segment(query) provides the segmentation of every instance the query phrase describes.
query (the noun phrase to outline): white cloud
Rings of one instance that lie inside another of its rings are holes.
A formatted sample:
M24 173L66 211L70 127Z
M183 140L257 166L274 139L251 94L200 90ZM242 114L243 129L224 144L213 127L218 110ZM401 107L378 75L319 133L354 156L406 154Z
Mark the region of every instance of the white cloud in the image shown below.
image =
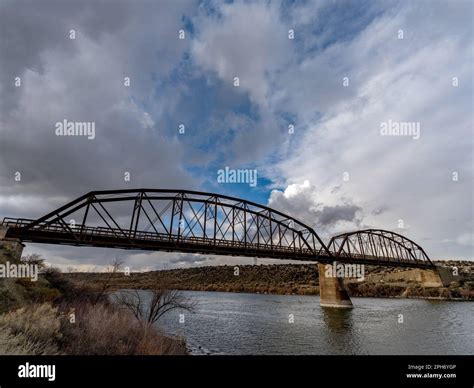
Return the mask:
M466 3L454 5L433 4L420 6L406 4L377 18L358 35L313 53L300 64L282 75L278 89L287 91L279 96L281 104L291 107L299 122L291 143L281 150L281 161L265 170L275 182L288 187L290 194L297 187L293 183L308 180L316 187L312 195L301 193L290 202L286 195L272 193L270 203L280 203L303 217L305 211L315 204L335 206L348 202L362 208L359 221L366 225L394 230L401 218L410 227L409 234L437 258L457 256L471 259L473 251L463 246L464 238L452 244L440 244L456 230L461 231L470 228L473 215L472 193L472 57L466 47L473 45ZM388 119L420 122L421 137L418 141L405 137L380 137L380 124ZM401 25L405 31L405 40L397 40L397 32ZM342 87L342 78L346 73L350 78L349 88ZM456 182L452 180L452 171L458 171L463 178ZM454 75L463 81L457 88L452 85ZM341 223L335 229L345 230L348 225ZM432 17L423 18L428 7ZM346 171L349 181L342 180Z
M332 203L323 200L322 191L311 185L309 181L305 180L302 184L295 183L288 186L284 191L272 190L268 203L270 207L283 212L305 223L310 226L313 226L321 238L328 239L335 231L339 231L342 227L345 231L357 229L361 221L357 215L361 209L355 204L345 199Z
M290 199L297 196L303 192L310 188L310 184L308 180L305 180L302 185L296 184L292 184L290 185L284 190L283 195L286 199ZM278 191L274 191L274 193L278 193Z
M192 49L193 57L203 69L215 72L221 80L232 85L234 77L239 77L240 83L240 88L249 93L252 100L264 107L267 102L270 83L277 72L287 63L291 61L291 45L288 36L288 29L280 20L279 8L277 3L252 3L240 1L230 4L223 4L219 7L220 17L210 17L206 15L198 22L198 35L193 44Z

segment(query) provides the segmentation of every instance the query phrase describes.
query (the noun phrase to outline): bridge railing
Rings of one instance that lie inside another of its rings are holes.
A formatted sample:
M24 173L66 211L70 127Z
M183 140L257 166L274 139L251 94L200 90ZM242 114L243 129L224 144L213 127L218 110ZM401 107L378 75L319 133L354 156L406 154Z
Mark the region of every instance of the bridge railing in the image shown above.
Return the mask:
M7 227L22 227L27 225L29 224L34 220L29 219L19 218L15 218L5 217L2 222L1 225Z
M228 247L262 251L283 252L290 254L296 252L303 255L314 256L315 252L308 248L303 248L292 246L273 245L269 243L254 243L235 240L217 239L210 237L169 235L168 234L144 231L137 231L126 229L111 228L88 226L77 224L45 223L37 224L29 233L40 234L44 232L57 234L59 238L63 239L68 236L72 243L75 239L78 243L100 237L126 239L132 243L140 241L161 242L202 245L207 247L217 245L223 247ZM4 218L2 225L8 227L20 229L29 225L34 220L26 219Z
M354 253L348 253L342 252L338 254L333 252L335 262L336 261L342 259L353 260L351 259L360 260L373 261L376 266L380 261L384 261L384 262L396 264L401 263L401 264L406 263L411 263L415 262L421 264L426 264L427 267L431 265L422 260L404 259L395 257L383 256L376 256L364 254Z
M333 251L328 254L324 251L315 252L313 249L291 246L273 245L269 243L262 243L234 240L221 239L210 237L173 235L146 231L90 226L78 224L55 223L41 222L22 234L22 229L29 225L34 220L21 218L17 219L5 217L1 225L5 227L12 228L17 231L19 236L26 241L44 241L43 238L73 245L92 245L102 238L102 242L112 241L109 246L127 247L131 249L138 248L148 242L154 246L162 242L165 250L173 250L173 245L179 250L178 246L192 248L198 252L201 246L203 252L217 245L224 250L234 251L236 255L245 252L251 252L257 256L265 257L266 253L272 254L281 253L280 258L287 256L289 261L293 256L304 260L325 261L323 262L338 261L345 263L361 263L369 265L391 265L427 267L433 266L431 262L424 262L420 260L411 260L393 257L370 256L366 254L342 252L338 253Z

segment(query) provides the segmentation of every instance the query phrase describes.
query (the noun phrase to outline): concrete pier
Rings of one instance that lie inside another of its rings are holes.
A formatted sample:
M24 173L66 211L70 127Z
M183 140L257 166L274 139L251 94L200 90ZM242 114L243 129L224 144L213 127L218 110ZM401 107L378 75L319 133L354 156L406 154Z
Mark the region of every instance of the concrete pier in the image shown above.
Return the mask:
M320 305L323 307L346 308L352 308L353 306L347 291L344 286L343 279L336 277L326 277L325 272L325 264L318 264L319 276L320 298Z

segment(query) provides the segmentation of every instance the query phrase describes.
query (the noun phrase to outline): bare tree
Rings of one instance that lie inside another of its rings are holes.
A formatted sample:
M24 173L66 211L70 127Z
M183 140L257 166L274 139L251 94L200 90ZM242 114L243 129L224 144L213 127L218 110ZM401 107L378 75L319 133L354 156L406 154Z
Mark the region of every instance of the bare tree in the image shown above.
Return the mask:
M123 264L116 257L107 267L104 275L100 277L97 283L96 290L96 297L94 303L95 305L106 296L112 287L114 283L113 281L116 274L121 271Z
M174 309L181 309L192 312L197 304L182 295L181 291L168 289L162 286L158 286L151 290L151 299L147 302L144 301L145 294L139 290L125 290L116 295L116 301L122 306L131 311L137 320L151 324L155 323L157 321L165 314Z
M43 270L45 267L45 259L41 257L41 255L34 253L21 257L21 259L20 260L22 264L33 265L37 265L39 269L39 270Z

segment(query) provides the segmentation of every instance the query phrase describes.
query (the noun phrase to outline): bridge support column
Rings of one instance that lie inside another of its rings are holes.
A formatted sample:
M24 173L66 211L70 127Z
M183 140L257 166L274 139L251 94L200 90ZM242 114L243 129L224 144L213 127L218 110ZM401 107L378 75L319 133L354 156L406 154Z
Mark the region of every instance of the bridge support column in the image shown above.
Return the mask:
M336 277L327 277L326 275L325 264L318 264L319 277L320 297L320 305L323 307L348 308L352 308L353 306L347 291L344 286L343 279Z

